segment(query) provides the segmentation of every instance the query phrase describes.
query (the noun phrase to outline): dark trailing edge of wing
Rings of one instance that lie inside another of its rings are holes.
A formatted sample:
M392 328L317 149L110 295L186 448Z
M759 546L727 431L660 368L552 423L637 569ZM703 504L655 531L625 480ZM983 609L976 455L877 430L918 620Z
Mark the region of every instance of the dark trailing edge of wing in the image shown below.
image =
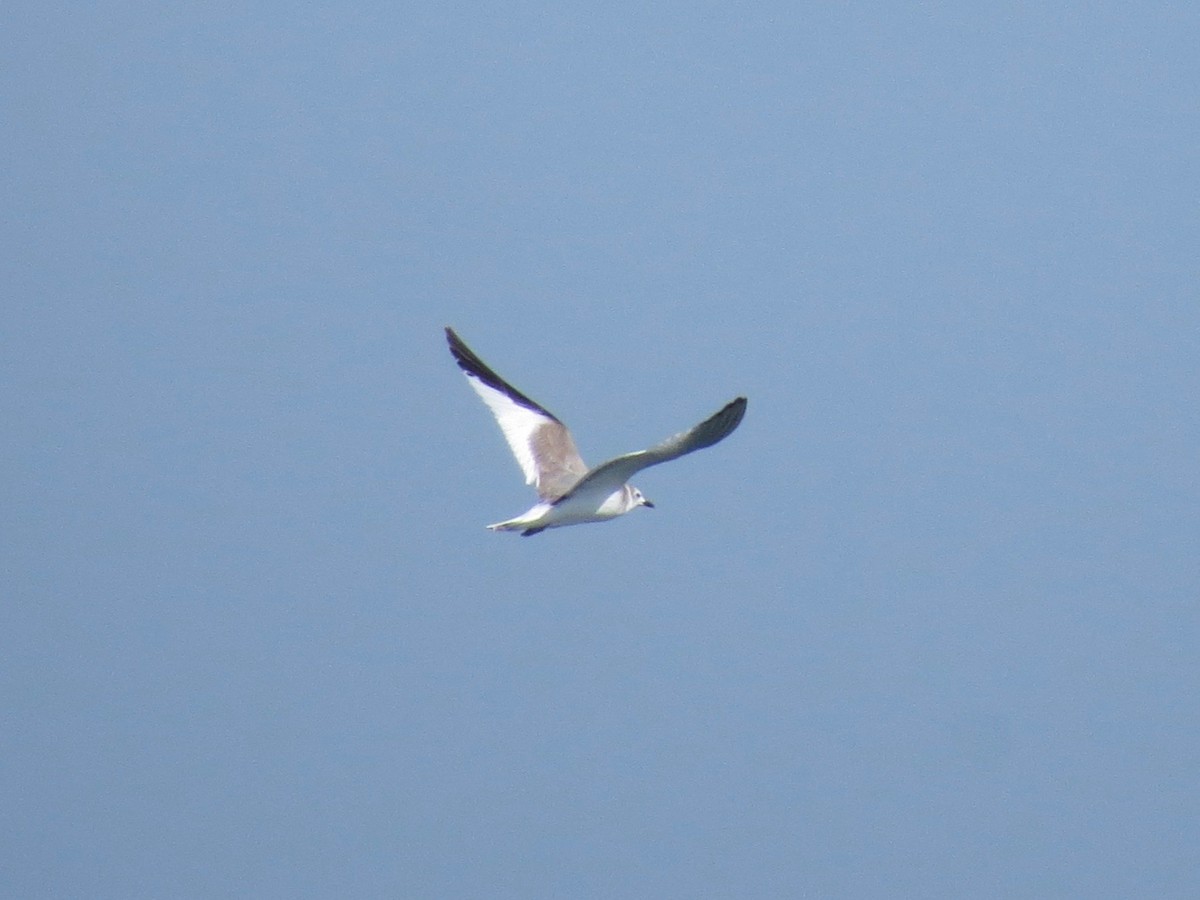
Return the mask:
M480 379L484 384L503 393L520 405L544 415L557 422L561 421L539 404L506 382L479 358L448 325L445 330L450 350L460 368L469 375Z

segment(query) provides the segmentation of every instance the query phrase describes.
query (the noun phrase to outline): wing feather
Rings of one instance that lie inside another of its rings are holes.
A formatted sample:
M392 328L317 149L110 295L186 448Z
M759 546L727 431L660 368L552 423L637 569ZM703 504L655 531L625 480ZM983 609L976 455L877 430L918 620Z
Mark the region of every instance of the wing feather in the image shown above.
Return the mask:
M645 468L667 462L698 450L712 446L725 438L738 427L746 411L747 401L746 397L738 397L709 418L690 429L675 435L652 448L623 455L608 461L591 470L572 488L570 494L601 482L615 489L626 482L635 474Z
M445 329L451 353L472 387L492 412L524 475L527 484L533 485L542 500L553 500L564 494L586 474L587 468L579 454L569 430L556 416L502 379L475 354L450 327Z

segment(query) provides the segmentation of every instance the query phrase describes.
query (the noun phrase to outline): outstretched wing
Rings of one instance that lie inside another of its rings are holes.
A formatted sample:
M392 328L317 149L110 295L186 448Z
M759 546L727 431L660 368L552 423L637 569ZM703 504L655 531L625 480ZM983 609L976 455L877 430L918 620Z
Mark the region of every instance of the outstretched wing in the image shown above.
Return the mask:
M600 483L611 485L614 490L642 469L672 460L687 454L713 445L724 439L738 427L745 413L747 402L746 397L738 397L712 416L690 429L680 433L649 449L619 456L596 467L575 485L571 492L583 490L588 486Z
M474 389L493 413L528 483L534 486L541 500L552 500L562 496L588 472L567 427L550 412L503 380L468 347L450 327L445 330L451 353Z

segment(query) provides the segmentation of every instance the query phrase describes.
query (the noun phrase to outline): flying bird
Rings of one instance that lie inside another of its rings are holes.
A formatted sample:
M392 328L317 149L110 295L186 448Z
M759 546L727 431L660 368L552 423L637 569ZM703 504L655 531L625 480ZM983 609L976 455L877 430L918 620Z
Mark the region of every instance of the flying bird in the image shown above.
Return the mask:
M569 430L556 416L502 379L475 354L449 326L445 329L450 351L470 383L494 415L528 483L536 489L540 501L521 516L486 526L492 531L518 531L526 537L550 528L609 520L639 507L655 507L628 479L641 470L716 444L735 430L744 416L748 399L739 396L703 422L648 449L620 455L590 470L580 456Z

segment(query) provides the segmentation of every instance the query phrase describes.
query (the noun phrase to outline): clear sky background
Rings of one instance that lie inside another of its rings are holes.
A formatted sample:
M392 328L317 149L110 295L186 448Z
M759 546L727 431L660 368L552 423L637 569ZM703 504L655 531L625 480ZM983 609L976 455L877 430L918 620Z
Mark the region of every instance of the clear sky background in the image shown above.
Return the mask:
M303 897L1194 897L1200 895L1200 61L1200 9L1193 3L363 3L57 3L9 2L0 15L2 346L0 404L0 894L20 898ZM590 463L658 441L746 393L747 419L727 442L637 479L658 509L524 539L483 530L532 502L493 422L445 351L449 323L499 372L570 423Z

